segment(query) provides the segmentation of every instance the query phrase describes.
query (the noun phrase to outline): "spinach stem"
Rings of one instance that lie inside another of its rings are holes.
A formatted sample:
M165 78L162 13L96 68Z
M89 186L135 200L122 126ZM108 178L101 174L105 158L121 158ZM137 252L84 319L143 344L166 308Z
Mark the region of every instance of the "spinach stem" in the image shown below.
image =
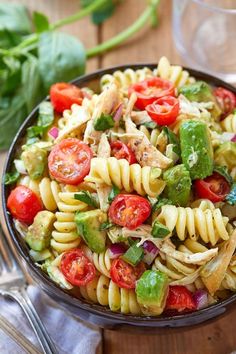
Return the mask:
M87 6L78 12L66 18L60 20L51 25L50 28L52 30L56 29L68 24L72 23L81 19L86 16L90 15L93 12L98 9L103 5L104 5L107 0L95 0L97 1L92 1L90 5Z
M152 24L156 25L157 21L153 21L154 15L156 18L156 9L159 3L159 0L151 0L148 5L146 9L141 15L132 25L125 29L125 30L114 37L86 51L87 58L95 57L94 56L103 54L104 52L109 50L125 41L126 40L137 32L146 24L149 19L151 20Z

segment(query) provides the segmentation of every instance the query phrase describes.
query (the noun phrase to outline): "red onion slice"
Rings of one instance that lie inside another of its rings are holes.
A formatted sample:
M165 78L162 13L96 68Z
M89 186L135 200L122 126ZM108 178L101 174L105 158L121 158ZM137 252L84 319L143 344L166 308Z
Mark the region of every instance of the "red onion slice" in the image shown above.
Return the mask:
M231 137L231 140L232 142L236 142L236 133L233 137L232 139Z
M122 115L123 109L123 103L120 103L116 108L113 114L113 117L114 121L118 122L120 119Z
M116 243L109 246L109 248L110 258L113 259L117 258L122 255L126 252L126 249L123 243Z
M55 139L57 138L59 133L59 129L58 128L54 126L55 127L53 127L48 131L48 135Z
M197 310L202 309L208 306L208 296L207 291L206 291L202 289L198 289L193 295L194 302L196 303Z
M159 250L153 242L147 240L147 241L144 242L142 246L144 250L144 256L143 260L146 264L150 265L154 260L158 254L159 252Z

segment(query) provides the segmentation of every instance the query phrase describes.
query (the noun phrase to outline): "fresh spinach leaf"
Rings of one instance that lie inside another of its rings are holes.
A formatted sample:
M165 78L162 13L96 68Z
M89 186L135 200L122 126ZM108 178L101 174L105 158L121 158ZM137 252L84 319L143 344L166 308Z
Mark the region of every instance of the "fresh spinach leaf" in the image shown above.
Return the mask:
M119 188L113 184L112 189L108 196L108 201L110 204L113 200L120 192Z
M27 116L27 112L24 99L23 94L19 92L12 98L8 98L5 102L9 101L5 107L6 108L0 107L0 131L2 132L0 135L0 149L7 149L12 141L13 138L17 132L19 127L26 117Z
M90 192L86 191L81 191L76 193L75 192L74 197L75 199L83 202L89 205L90 206L97 208L98 206L97 200L92 196Z
M230 175L226 166L215 165L214 168L214 172L216 172L223 176L227 181L230 185L231 184L233 183L233 179Z
M27 34L31 33L31 24L28 12L25 6L18 4L12 4L8 2L9 3L1 3L0 6L0 30L6 29L17 33Z
M13 171L15 172L7 173L5 174L4 179L4 184L7 185L14 184L17 180L19 178L20 174L18 171Z
M34 12L33 13L33 22L35 29L35 30L37 33L41 33L41 32L49 30L49 21L47 17L42 13L36 11Z
M58 82L68 81L78 76L82 75L85 71L85 61L86 57L84 48L82 44L79 40L74 37L64 33L60 32L46 32L41 35L39 42L38 52L39 58L39 69L40 73L44 86L46 93L49 89L53 83Z
M35 106L43 99L44 95L41 90L42 83L38 67L38 61L36 57L32 56L31 56L23 63L22 68L22 73L21 78L23 89L24 98L26 103L28 113L30 113Z
M95 25L98 25L102 23L107 19L110 17L111 17L114 12L116 6L119 1L110 0L106 0L106 1L102 7L98 10L93 12L92 16L92 20ZM84 7L85 7L91 4L94 0L81 0L81 6Z
M228 203L228 204L232 205L236 205L236 183L234 183L231 188L231 190L229 194L227 195L225 199Z
M8 49L17 45L21 42L23 38L22 35L21 35L16 32L11 31L5 28L4 29L0 29L0 48L4 49Z

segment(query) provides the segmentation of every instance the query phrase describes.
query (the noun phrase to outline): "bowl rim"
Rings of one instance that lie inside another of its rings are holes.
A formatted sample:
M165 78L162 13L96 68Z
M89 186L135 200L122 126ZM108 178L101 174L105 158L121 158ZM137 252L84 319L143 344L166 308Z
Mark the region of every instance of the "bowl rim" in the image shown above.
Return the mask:
M222 313L226 306L236 301L236 293L232 295L228 298L201 310L195 311L173 316L162 316L157 317L147 316L138 316L130 314L124 314L117 312L113 312L106 307L98 304L94 304L79 298L62 288L51 280L48 275L35 265L29 254L29 250L22 238L15 228L10 213L8 212L6 203L9 189L9 186L5 186L4 181L5 174L10 170L15 153L20 144L20 140L25 134L26 128L31 125L37 116L40 102L32 111L21 125L9 149L3 170L2 181L2 199L3 213L7 228L13 242L14 247L16 248L18 253L29 268L33 275L37 276L44 285L47 286L47 292L64 302L68 306L72 306L78 309L84 310L90 313L104 318L105 319L125 323L132 326L155 327L159 327L170 326L174 327L181 326L183 321L188 321L194 318L204 316L211 312ZM91 73L76 78L70 81L80 87L85 83L97 79L106 74L111 74L118 70L124 71L126 69L130 68L134 70L141 69L146 67L152 70L157 67L157 63L134 63L114 66L104 69L97 70ZM207 82L215 86L221 86L232 91L236 94L236 88L220 79L206 73L186 67L182 68L188 71L190 75ZM49 95L42 101L49 100Z

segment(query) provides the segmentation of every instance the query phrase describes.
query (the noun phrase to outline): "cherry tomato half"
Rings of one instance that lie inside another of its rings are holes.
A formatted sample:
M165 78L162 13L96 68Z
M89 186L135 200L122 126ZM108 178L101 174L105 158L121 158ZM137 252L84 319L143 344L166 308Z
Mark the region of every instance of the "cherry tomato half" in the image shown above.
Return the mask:
M34 218L39 211L43 210L43 206L41 201L37 195L29 188L22 185L20 185L11 191L7 201L7 206L11 213L14 218L29 225L33 223Z
M176 119L179 113L179 102L177 98L170 96L166 96L158 99L151 104L145 107L148 114L152 119L154 121L158 124L161 125L169 125L173 123Z
M155 77L153 78L147 79L133 85L129 88L129 95L130 95L134 92L135 92L137 96L137 100L135 104L136 107L141 110L144 110L146 106L157 100L159 98L165 96L175 96L175 91L174 86L170 81Z
M117 258L112 261L112 263L110 273L112 281L118 285L122 288L130 289L134 289L136 284L136 281L139 279L146 269L144 264L145 263L141 262L136 266L134 267L127 263L122 259L121 258Z
M84 253L81 249L77 248L65 252L61 259L60 268L67 281L73 285L78 286L83 286L85 285L95 278L96 272L94 265Z
M91 159L93 155L91 150L88 145L75 138L69 138L61 141L59 144L54 146L51 151L48 158L48 164L50 175L58 181L63 183L72 185L76 185L82 182L84 178L90 171L90 167Z
M129 163L130 165L136 163L137 161L135 155L131 149L124 143L120 141L113 141L115 142L111 142L110 147L111 145L112 152L112 156L113 156L118 159L126 159Z
M232 92L224 88L220 87L219 87L214 90L214 95L215 95L220 106L223 112L222 116L223 118L230 114L234 109L236 106L236 95Z
M214 203L219 202L224 200L226 196L230 191L230 186L226 179L218 173L212 173L214 174L202 180L200 179L195 181L195 183L194 183L197 195L201 198L208 199Z
M176 310L180 312L182 311L189 310L196 310L196 305L191 292L185 287L183 286L170 286L169 289L168 297L167 298L165 310Z
M63 83L57 83L51 86L50 91L50 96L51 102L55 110L56 111L60 113L67 109L70 109L72 104L77 103L75 104L81 105L83 98L83 93L80 88L72 84L61 82Z
M121 226L126 227L131 230L136 228L142 224L149 216L151 212L151 208L150 204L147 199L140 196L129 194L118 194L113 201L110 206L109 211L109 217L112 222L116 224Z

